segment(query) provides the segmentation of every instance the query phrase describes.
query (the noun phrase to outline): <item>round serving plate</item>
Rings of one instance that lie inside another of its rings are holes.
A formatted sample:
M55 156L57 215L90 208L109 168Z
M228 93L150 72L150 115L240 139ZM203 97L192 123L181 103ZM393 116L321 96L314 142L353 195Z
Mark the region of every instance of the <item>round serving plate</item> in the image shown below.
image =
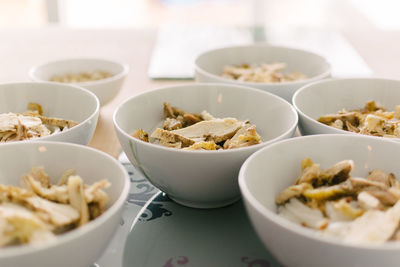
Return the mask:
M256 235L247 217L242 200L225 208L202 210L184 207L172 201L163 193L159 192L151 198L138 214L127 237L123 255L123 266L161 266L165 267L182 266L250 266L255 267L280 266L264 247Z

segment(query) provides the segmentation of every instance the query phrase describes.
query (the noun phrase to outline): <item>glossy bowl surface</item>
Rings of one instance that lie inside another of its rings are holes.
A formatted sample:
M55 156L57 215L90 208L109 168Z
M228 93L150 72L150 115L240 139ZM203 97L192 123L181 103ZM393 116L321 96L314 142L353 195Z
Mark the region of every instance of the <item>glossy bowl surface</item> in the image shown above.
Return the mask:
M297 114L289 103L274 95L255 89L231 85L217 84L187 84L148 91L130 98L120 105L114 113L114 125L120 142L124 151L132 163L141 170L154 185L168 194L170 198L181 204L193 207L205 208L225 206L237 200L240 196L237 181L237 176L241 165L248 156L262 147L281 139L293 137L297 122ZM248 147L228 150L210 151L188 151L165 147L145 142L132 137L131 134L138 129L142 129L150 134L163 120L163 102L168 102L172 105L183 109L189 112L199 112L206 110L216 117L232 117L242 120L248 119L257 126L257 131L261 136L263 143Z
M356 134L351 132L338 129L321 123L316 120L321 116L332 113L335 113L344 108L348 110L362 109L367 101L373 100L381 104L388 111L394 111L396 106L400 104L400 80L393 80L377 78L347 78L345 79L329 79L313 83L305 86L298 90L293 97L293 104L299 115L299 127L300 131L303 135L322 134Z
M266 91L279 96L290 102L295 91L301 87L311 82L330 77L331 73L331 68L326 59L314 53L298 49L280 46L274 46L260 43L262 44L256 44L244 46L235 46L211 50L199 55L195 62L195 68L196 80L199 82L210 82L227 83L236 85L247 86ZM265 63L273 63L278 62L287 63L283 73L300 72L304 74L309 78L299 81L277 83L266 83L244 82L228 79L221 77L223 69L226 65L257 64Z
M53 117L75 121L80 123L68 130L37 139L31 139L27 141L40 140L67 142L86 145L89 143L95 131L99 115L100 104L98 99L94 94L87 90L77 86L57 83L43 82L20 82L16 83L6 83L0 84L0 113L20 113L26 111L29 102L34 102L40 104L43 109L43 115L49 117Z
M333 238L322 237L315 231L301 226L291 222L276 213L275 197L284 189L293 184L301 171L301 160L308 157L325 169L342 160L351 159L356 163L351 175L357 177L366 177L369 171L376 169L381 169L395 174L398 179L400 175L400 166L396 159L400 152L400 143L361 135L334 135L328 134L292 138L274 143L255 153L247 159L240 170L239 179L239 185L246 209L252 223L261 240L268 249L278 260L283 266L397 266L400 259L400 242L393 242L381 245L350 245Z
M84 146L66 143L37 141L38 142L22 142L8 143L1 146L0 151L0 184L7 184L18 185L22 175L28 173L32 167L42 166L49 175L52 183L56 183L63 173L69 169L75 169L77 175L81 176L85 184L90 184L106 178L112 185L104 191L109 195L108 209L99 217L79 228L58 236L55 241L39 246L33 246L29 245L3 248L0 249L0 266L5 267L27 266L58 267L67 267L71 266L88 267L100 257L107 246L121 220L122 209L129 192L130 184L129 177L124 167L115 159L103 152Z
M129 66L113 60L96 58L74 58L70 59L64 59L48 62L32 67L29 72L29 75L33 81L40 81L38 82L49 81L55 75L59 76L72 73L75 74L83 72L106 71L113 75L110 77L102 80L74 83L72 83L87 89L95 94L99 98L101 106L102 105L106 104L114 98L122 87L124 81L129 71Z

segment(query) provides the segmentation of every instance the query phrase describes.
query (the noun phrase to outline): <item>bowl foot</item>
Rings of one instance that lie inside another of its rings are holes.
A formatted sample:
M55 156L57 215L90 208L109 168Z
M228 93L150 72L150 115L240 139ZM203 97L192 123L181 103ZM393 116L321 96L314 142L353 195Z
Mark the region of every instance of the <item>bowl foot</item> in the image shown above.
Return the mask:
M168 195L169 198L175 202L181 205L192 208L204 209L219 208L232 204L239 200L242 196L237 196L231 199L222 201L212 202L194 202L174 197L175 196Z

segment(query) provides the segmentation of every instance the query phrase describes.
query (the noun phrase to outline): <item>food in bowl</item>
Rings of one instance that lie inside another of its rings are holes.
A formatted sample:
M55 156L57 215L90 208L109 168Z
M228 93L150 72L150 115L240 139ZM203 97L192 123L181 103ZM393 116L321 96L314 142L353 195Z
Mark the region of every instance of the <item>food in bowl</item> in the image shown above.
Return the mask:
M379 169L372 170L366 178L358 177L351 177L350 173L354 166L354 162L350 160L341 161L326 170L321 169L319 164L314 163L310 158L304 158L301 164L301 173L293 185L285 189L277 195L275 201L278 206L278 213L282 216L305 227L317 229L324 235L342 239L345 243L360 244L368 243L377 244L400 239L400 183L393 174Z
M353 110L342 109L335 114L329 114L319 117L317 121L338 129L362 134L382 137L399 138L400 136L400 105L395 106L395 111L390 112L372 100L367 102L366 103L364 108Z
M43 116L43 107L39 104L30 102L28 105L28 110L22 113L4 113L0 114L0 142L8 142L25 140L47 136L59 132L65 131L77 125L78 123L74 121L57 118Z
M298 72L289 73L285 74L282 72L287 64L279 62L270 64L263 63L257 64L253 64L229 65L225 66L221 76L225 78L245 82L271 83L289 82L308 79L305 74Z
M30 173L22 176L21 183L22 187L0 184L0 247L13 246L23 244L34 244L51 242L58 235L70 231L87 223L97 218L105 211L108 200L108 195L102 189L111 186L107 180L103 180L96 182L91 185L85 185L82 178L76 174L73 169L66 171L57 184L51 184L50 179L42 167L33 167Z
M95 70L97 71L90 72L70 73L69 73L62 75L55 75L50 78L50 81L54 82L69 83L78 83L83 82L96 81L108 78L112 76L113 75L109 72L100 70Z
M185 150L209 150L230 149L249 146L261 143L261 138L256 131L256 126L247 121L240 121L234 118L216 118L206 111L202 111L200 114L187 112L177 107L173 107L168 103L164 102L164 121L161 128L156 128L150 136L144 130L140 129L134 132L132 136L143 141L161 145L163 146L177 148Z

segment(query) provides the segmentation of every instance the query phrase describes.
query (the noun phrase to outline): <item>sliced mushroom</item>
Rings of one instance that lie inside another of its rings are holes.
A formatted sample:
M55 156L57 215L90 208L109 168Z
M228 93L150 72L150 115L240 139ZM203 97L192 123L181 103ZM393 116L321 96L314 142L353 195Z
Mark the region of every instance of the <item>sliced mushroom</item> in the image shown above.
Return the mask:
M192 145L188 147L182 149L184 150L217 150L218 147L217 146L215 143L216 142L205 141L201 141L203 142L198 142Z
M68 169L68 170L64 172L64 173L57 183L57 187L58 186L66 185L68 181L68 178L73 175L75 174L75 170L73 169Z
M307 183L311 183L310 184L319 179L321 171L319 164L316 164L313 162L308 158L302 160L302 172L300 176L297 179L295 184Z
M68 180L68 190L69 202L72 207L80 213L79 227L85 224L89 221L89 214L88 205L85 198L85 193L83 187L83 183L82 179L78 176L70 176Z
M74 208L67 204L62 204L53 202L42 198L37 196L26 198L26 202L32 210L39 211L37 215L49 223L57 227L63 227L71 224L77 221L80 217L79 213Z
M385 190L368 190L364 191L366 192L378 199L383 205L389 206L393 206L399 199L393 194L389 191Z
M206 141L213 141L217 143L224 141L234 136L237 131L245 124L243 121L239 121L233 118L226 118L222 119L218 119L206 121L202 121L190 126L177 130L171 131L171 133L179 135L189 139L198 138L206 138Z
M384 184L389 187L391 184L392 178L390 178L390 174L388 174L384 171L379 169L374 169L376 170L371 171L366 179L373 181L379 182Z
M216 119L215 117L208 112L204 110L204 111L201 112L200 115L203 120L212 120Z
M360 132L360 129L353 125L348 121L345 122L346 128L347 130L351 132L358 133Z
M346 183L343 183L331 186L324 186L313 189L309 189L304 191L302 195L305 197L309 199L314 199L317 201L322 201L339 198L345 196L353 195L355 193L353 189L349 183L345 182Z
M39 115L43 115L43 109L41 105L37 103L31 102L29 102L28 105L28 110L36 112Z
M71 128L77 125L78 125L78 123L74 121L51 117L39 116L39 117L43 124L52 125L50 126L55 126L63 128Z
M308 183L301 183L301 184L290 186L277 195L277 196L275 199L275 203L279 205L283 204L292 198L301 196L305 190L312 189L312 185Z
M359 191L364 190L368 188L370 190L387 190L388 188L388 186L383 183L375 181L372 181L364 178L358 177L349 177L348 180L354 189L354 190Z
M132 136L133 137L146 142L150 142L149 141L148 133L141 129L139 129L133 133Z
M102 189L108 188L111 184L106 180L101 180L97 182L96 182L89 186L84 186L85 199L87 203L98 203L101 210L102 211L104 211L107 203L109 199L108 196Z
M230 149L242 147L256 145L254 144L258 144L261 142L261 138L257 133L255 125L249 124L250 123L246 124L237 131L233 137L227 140L224 144L224 149Z
M381 136L382 136L385 134L383 130L385 119L381 117L372 114L368 114L365 118L364 123L361 129L360 128L360 133L365 134L373 134L375 133Z
M176 115L175 115L173 110L170 104L166 102L163 103L164 107L164 118L176 118Z
M47 173L44 172L44 168L41 166L39 167L34 167L32 168L30 173L33 178L39 182L40 182L41 186L48 188L50 187L50 179Z
M346 180L350 177L350 173L351 171L354 167L354 162L351 160L344 160L335 164L321 174L323 177L323 179L327 179L328 180L328 184L337 184L342 182Z
M163 145L168 144L174 144L180 142L182 145L182 147L187 147L194 144L196 142L189 138L177 132L180 130L172 131L167 131L163 129L159 128L157 128L151 135L150 137L159 141L159 143Z
M182 128L183 124L181 121L174 118L166 118L163 124L163 129L169 131L178 129Z
M342 120L340 121L345 122L347 121L353 125L359 125L360 120L359 116L357 112L345 112L347 113L339 114L329 114L322 116L318 118L318 121L322 123L327 124L329 125L337 120Z
M7 245L11 242L22 243L29 243L33 237L33 234L37 231L41 231L46 232L48 236L51 236L52 234L48 226L39 219L33 212L28 209L16 204L10 203L2 203L0 206L0 226L2 226L0 229L0 247Z
M29 185L30 189L36 194L39 196L49 200L54 201L61 203L68 203L69 199L67 190L67 186L63 185L61 186L57 186L53 185L48 188L43 187L40 182L36 180L29 174L27 174L22 178L25 183L25 184Z

